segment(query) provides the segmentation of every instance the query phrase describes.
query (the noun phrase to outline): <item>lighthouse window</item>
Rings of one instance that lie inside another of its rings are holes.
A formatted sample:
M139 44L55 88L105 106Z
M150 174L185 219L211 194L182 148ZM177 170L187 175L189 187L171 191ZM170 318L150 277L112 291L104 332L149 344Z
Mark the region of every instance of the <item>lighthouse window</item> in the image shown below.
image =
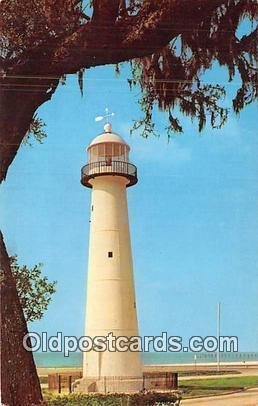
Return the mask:
M105 155L106 159L109 158L111 158L113 154L112 153L112 146L114 145L110 144L106 143L108 144L105 144Z
M108 257L111 258L113 257L113 252L109 251L111 252L108 252Z
M100 157L104 157L105 155L105 151L104 144L100 144L99 146L98 144L98 156Z

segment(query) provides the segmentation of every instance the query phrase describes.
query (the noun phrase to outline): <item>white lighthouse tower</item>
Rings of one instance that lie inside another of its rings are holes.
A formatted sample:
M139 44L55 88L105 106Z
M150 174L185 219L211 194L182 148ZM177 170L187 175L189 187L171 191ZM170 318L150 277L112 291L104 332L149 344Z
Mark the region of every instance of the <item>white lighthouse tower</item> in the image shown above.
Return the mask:
M122 138L113 132L110 123L105 123L104 132L93 140L88 148L88 164L82 168L81 184L92 189L91 203L89 248L85 336L92 337L106 337L111 333L116 337L127 337L138 336L138 326L137 319L129 225L128 216L126 188L137 183L137 168L129 162L129 155L130 147ZM105 391L116 392L136 391L142 389L142 366L139 352L128 351L100 351L92 350L83 354L83 377L75 386L76 391L86 392L95 391L101 392Z

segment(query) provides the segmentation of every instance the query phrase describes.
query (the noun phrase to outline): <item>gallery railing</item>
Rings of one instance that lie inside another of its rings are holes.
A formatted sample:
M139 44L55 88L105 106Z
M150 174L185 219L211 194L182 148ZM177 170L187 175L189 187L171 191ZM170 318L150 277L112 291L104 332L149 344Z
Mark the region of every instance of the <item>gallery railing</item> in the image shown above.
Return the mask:
M89 182L89 180L98 176L109 175L111 174L114 175L126 177L129 181L127 187L137 183L137 170L136 166L128 162L120 161L105 160L101 161L92 162L82 167L81 174L81 183L88 187L93 187Z

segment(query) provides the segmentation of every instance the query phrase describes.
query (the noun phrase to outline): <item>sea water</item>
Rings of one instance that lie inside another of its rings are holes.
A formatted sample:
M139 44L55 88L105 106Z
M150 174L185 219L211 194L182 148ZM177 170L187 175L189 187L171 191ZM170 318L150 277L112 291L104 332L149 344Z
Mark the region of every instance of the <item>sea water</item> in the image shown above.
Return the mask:
M190 352L186 353L156 352L151 352L149 353L142 353L142 359L144 364L149 365L153 364L158 365L175 364L200 363L205 363L216 362L217 353L194 353ZM65 357L63 353L53 352L43 353L35 352L34 357L37 367L51 368L56 367L81 367L83 354L79 352L70 353L69 357ZM220 362L243 362L258 361L258 352L236 352L234 353L220 353Z

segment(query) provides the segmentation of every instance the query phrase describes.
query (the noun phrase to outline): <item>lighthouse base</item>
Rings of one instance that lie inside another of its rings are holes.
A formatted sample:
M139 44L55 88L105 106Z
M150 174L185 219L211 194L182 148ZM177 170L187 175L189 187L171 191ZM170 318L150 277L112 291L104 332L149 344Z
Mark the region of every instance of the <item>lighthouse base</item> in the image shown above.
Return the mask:
M87 377L76 380L73 384L73 392L80 393L100 393L104 394L109 393L138 393L144 389L144 382L143 377L102 377L98 378L94 377Z

